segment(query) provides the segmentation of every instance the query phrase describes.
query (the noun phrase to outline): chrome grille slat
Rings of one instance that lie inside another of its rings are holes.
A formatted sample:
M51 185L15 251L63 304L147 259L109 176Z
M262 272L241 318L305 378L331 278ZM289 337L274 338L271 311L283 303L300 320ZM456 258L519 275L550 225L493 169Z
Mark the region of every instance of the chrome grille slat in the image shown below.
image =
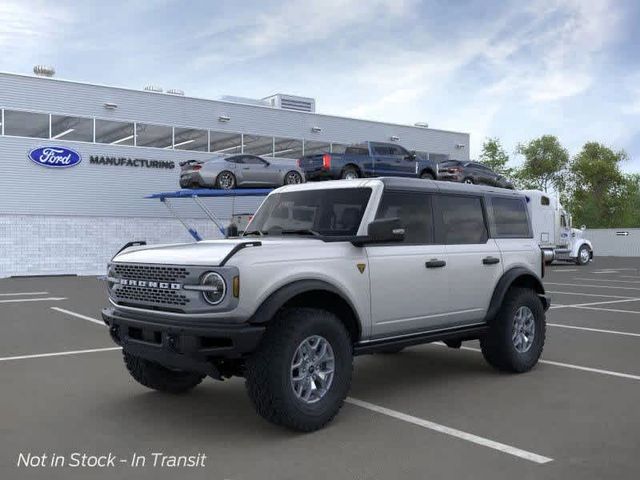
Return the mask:
M178 282L188 277L189 273L188 269L183 267L161 266L134 265L130 264L116 264L113 269L118 277L136 280L152 279L160 282Z

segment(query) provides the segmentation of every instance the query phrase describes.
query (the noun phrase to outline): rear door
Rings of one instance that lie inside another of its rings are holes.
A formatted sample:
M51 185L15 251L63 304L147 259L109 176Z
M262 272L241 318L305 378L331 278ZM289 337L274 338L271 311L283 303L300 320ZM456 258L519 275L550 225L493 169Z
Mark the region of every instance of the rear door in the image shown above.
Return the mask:
M403 243L395 243L384 245L371 245L366 247L369 265L371 292L372 337L379 337L395 336L418 331L437 329L448 322L446 317L449 303L449 288L447 262L445 246L434 243L434 232L432 202L432 194L425 192L411 192L385 191L378 210L376 218L399 218L405 229L405 239Z
M436 240L442 243L446 246L447 265L450 282L449 296L451 305L448 318L451 326L479 323L484 319L494 289L503 271L500 251L494 239L489 238L488 224L483 197L479 195L438 194L435 209Z
M371 154L371 158L373 162L373 168L375 176L392 176L394 159L389 148L386 144L382 144L370 143Z

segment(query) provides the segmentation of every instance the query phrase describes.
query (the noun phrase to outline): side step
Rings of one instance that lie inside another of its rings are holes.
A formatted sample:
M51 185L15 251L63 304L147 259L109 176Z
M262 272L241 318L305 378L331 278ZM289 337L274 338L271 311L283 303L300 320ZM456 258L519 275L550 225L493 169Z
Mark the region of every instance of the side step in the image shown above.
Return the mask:
M485 324L480 325L470 326L444 330L421 332L404 336L381 339L377 339L367 342L360 342L354 345L354 355L370 354L379 351L397 347L400 348L440 341L460 341L473 340L477 339L485 333L489 327Z

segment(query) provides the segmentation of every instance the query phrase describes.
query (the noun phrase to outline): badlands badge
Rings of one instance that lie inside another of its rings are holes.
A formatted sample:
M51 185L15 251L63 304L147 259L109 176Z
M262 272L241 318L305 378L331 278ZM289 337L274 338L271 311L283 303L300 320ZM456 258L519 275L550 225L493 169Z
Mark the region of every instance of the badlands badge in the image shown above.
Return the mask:
M366 266L366 264L364 263L359 263L358 262L357 267L361 274L364 273Z

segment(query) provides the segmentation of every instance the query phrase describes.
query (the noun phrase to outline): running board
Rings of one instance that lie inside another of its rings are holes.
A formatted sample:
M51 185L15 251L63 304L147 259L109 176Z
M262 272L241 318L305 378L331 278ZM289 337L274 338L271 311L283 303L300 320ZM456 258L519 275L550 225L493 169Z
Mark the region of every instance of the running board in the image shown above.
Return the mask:
M379 351L397 348L401 348L440 341L464 341L477 339L487 331L488 327L485 323L481 325L477 325L437 331L421 332L404 336L381 339L377 339L367 342L360 342L354 345L353 355L358 355L374 353Z

